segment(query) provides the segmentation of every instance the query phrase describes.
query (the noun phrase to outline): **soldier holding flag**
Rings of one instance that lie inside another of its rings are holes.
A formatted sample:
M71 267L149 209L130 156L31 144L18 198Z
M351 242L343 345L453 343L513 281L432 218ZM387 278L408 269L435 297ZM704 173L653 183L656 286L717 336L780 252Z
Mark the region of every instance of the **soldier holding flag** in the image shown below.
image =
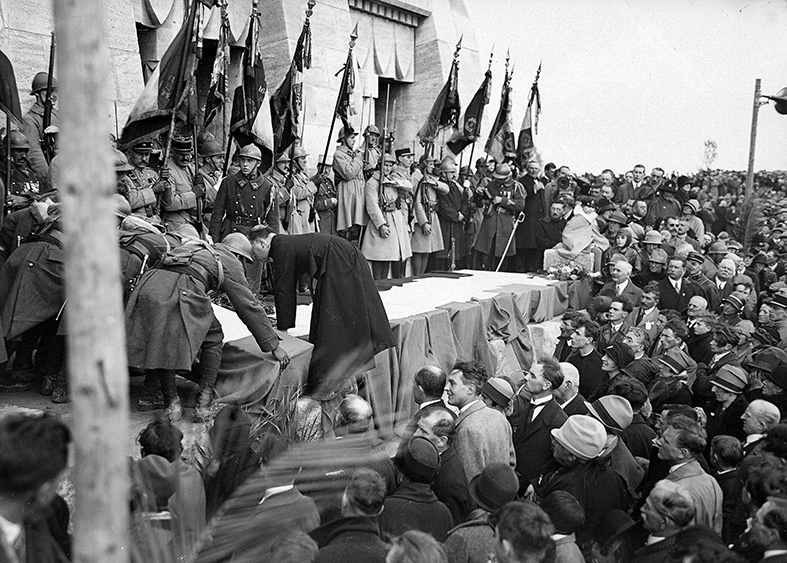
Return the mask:
M30 95L35 97L35 103L24 117L22 131L31 143L28 157L32 170L41 178L48 178L49 164L43 152L42 142L46 142L45 133L44 117L46 112L47 92L49 81L49 74L45 72L38 72L32 82ZM56 82L53 77L51 89L49 93L51 108L51 122L47 125L59 125L59 117L54 105L57 99L57 90Z

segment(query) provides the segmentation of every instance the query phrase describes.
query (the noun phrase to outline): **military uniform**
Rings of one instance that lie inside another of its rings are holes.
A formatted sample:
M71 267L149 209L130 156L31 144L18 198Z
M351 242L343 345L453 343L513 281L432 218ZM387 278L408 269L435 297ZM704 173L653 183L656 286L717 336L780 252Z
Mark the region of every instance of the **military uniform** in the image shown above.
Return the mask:
M413 199L414 219L415 224L412 230L411 245L413 253L424 253L428 254L444 250L444 244L441 226L437 216L438 194L446 194L449 190L448 185L437 181L437 177L433 175L424 175L418 179ZM428 223L431 227L431 234L425 234L422 228Z
M258 172L251 180L239 172L225 178L220 185L213 206L209 232L214 241L220 241L230 233L239 232L247 235L253 226L265 223L276 232L280 231L278 204L276 200L275 188L272 182Z
M477 204L484 207L484 219L473 247L477 251L489 257L497 258L502 256L509 238L513 230L514 221L525 205L525 190L520 183L511 178L505 180L493 178L486 186L489 196L482 194L476 194ZM516 254L516 243L513 239L505 256L512 256ZM498 196L502 198L501 203L494 203L494 198ZM494 266L488 261L487 268Z
M338 204L337 209L337 231L341 232L349 229L355 225L365 226L369 220L365 205L365 182L363 172L363 157L361 153L353 150L345 145L341 145L336 150L333 157L333 168L335 175Z
M27 207L30 203L40 195L48 191L48 183L32 169L29 160L23 166L19 166L12 161L11 180L11 185L9 190L3 190L3 195L7 200L9 195L19 196L23 199L20 203L6 207L6 213ZM6 161L4 158L2 163L0 163L0 186L5 188L4 184L6 177ZM47 178L45 174L43 178Z
M203 221L207 227L210 223L213 208L220 184L223 178L222 171L213 168L212 166L206 164L201 167L199 171L203 179L205 192L204 196Z
M311 180L317 188L317 193L315 194L313 206L317 216L317 221L316 230L321 233L332 235L337 235L336 222L336 189L332 180L327 173L314 175Z
M370 220L364 235L361 249L367 260L378 262L401 262L411 257L412 253L409 235L405 217L401 209L398 184L388 178L384 178L382 191L378 189L379 181L375 175L365 185L365 201ZM388 237L381 237L380 228L387 224L390 228L390 233Z
M408 232L411 230L410 226L411 214L413 207L413 197L414 183L409 168L397 164L393 169L391 175L391 180L395 183L399 191L400 209L405 219Z
M28 156L33 171L41 178L47 178L49 171L49 164L45 157L41 146L41 142L44 138L44 106L37 101L24 116L23 121L22 131L31 143L31 147ZM57 109L52 106L50 125L59 126L59 117Z
M190 164L184 168L177 165L171 160L166 164L171 174L166 188L162 193L161 205L162 219L168 231L177 231L189 225L193 226L196 222L197 200L196 194L193 190L195 175L194 165Z
M364 177L367 181L378 169L381 156L381 151L379 146L371 147L368 146L367 142L364 142L363 153L363 163Z
M317 188L304 172L295 172L291 178L291 182L289 206L288 210L289 214L288 234L302 234L315 232L314 221L312 217L312 207Z
M157 215L158 197L168 188L172 188L170 181L160 179L158 174L152 168L147 167L143 168L136 168L126 173L122 178L123 188L119 191L129 202L133 214L143 217L150 217Z

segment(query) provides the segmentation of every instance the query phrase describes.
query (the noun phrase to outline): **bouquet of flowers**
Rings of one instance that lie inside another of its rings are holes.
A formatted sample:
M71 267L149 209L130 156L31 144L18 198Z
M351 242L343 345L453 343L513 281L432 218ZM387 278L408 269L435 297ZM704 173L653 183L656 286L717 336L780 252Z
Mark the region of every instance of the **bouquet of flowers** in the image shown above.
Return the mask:
M582 266L576 263L569 263L558 266L551 267L540 273L545 278L558 281L571 281L582 280L588 277L588 274Z

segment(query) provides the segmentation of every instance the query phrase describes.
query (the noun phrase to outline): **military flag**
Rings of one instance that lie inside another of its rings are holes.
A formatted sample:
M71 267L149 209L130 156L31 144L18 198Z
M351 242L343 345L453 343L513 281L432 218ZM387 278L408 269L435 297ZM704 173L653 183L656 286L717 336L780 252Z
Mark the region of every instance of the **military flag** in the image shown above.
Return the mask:
M198 22L197 15L199 2L195 0L191 5L180 30L164 54L159 64L153 72L131 111L121 136L120 142L121 146L127 146L141 139L152 138L171 127L173 120L177 119L192 126L196 118L196 96L194 81L197 59Z
M353 53L355 42L357 38L357 23L355 28L351 34L351 39L345 64L342 70L343 74L336 106L335 111L336 115L340 118L345 129L352 128L350 117L356 114L354 103L354 91L356 79L355 72L355 63Z
M456 47L449 75L447 80L437 97L428 116L426 121L417 134L422 144L433 144L439 132L448 128L457 129L459 117L461 111L458 87L459 54L462 40L460 40Z
M509 71L509 59L507 57L505 75L502 89L500 106L491 130L489 136L485 149L489 156L494 158L498 162L502 162L506 156L516 155L516 149L511 120L511 88L510 84L511 74Z
M535 79L531 89L528 104L518 139L517 155L520 166L523 169L528 160L533 156L535 152L534 135L537 131L538 119L541 112L540 94L538 87L538 81L541 70L541 65L539 65Z
M230 134L241 147L254 142L262 151L262 169L268 169L272 163L275 148L270 110L270 98L265 71L259 46L259 14L255 2L252 10L246 44L246 49L242 60L243 76L242 83L235 89L230 122Z
M221 20L218 37L217 49L211 76L211 80L207 97L204 118L204 127L207 127L224 107L228 99L227 69L230 63L230 33L229 18L227 10L227 0L218 0L220 4L220 10Z
M303 71L311 67L312 45L310 22L314 2L309 1L306 15L289 70L282 83L274 94L271 103L271 112L276 153L277 156L287 151L299 137L299 125L302 117L303 99Z
M22 121L22 115L13 65L4 53L0 50L0 110L17 122L18 126Z
M484 108L489 102L489 93L492 78L491 67L486 72L482 83L465 110L462 129L457 131L446 144L447 148L455 155L459 155L467 146L475 142L480 132Z

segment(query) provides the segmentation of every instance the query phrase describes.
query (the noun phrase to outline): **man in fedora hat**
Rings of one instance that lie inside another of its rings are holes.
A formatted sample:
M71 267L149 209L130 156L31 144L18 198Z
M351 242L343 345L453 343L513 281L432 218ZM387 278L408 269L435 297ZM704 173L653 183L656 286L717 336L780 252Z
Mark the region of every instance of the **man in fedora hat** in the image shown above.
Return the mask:
M494 530L489 522L489 516L510 502L516 499L519 483L514 469L502 463L489 463L481 473L471 480L468 491L476 506L465 522L457 524L449 533L444 545L450 561L463 561L469 563L486 563L494 545Z
M469 266L470 241L467 226L473 226L472 217L473 209L469 199L468 191L457 180L458 168L452 156L447 156L441 161L438 171L439 175L438 182L441 188L438 192L438 200L437 213L443 238L444 250L437 253L437 265L439 269L448 270L453 263L457 269L463 269Z
M308 154L302 146L298 145L293 148L291 166L292 170L289 206L289 217L288 234L299 234L315 232L313 213L313 204L317 188L307 175L307 160Z
M169 185L170 180L169 167L162 168L161 176L149 166L150 156L153 149L153 142L148 140L142 140L134 143L124 151L133 169L123 177L123 194L128 200L133 214L143 217L152 217L158 215L158 209L161 195Z
M505 258L503 270L510 271L510 264L506 268L506 260L516 255L516 241L512 240L510 245L506 248L513 231L518 214L523 211L525 203L525 192L523 186L513 178L511 169L508 164L498 164L492 176L492 180L482 188L477 188L475 196L476 204L484 208L484 219L472 248L483 256L483 269L490 270L495 270L499 260L505 254Z
M31 141L31 148L28 156L32 169L40 178L48 178L49 164L42 150L42 143L46 141L44 129L44 118L49 76L47 72L38 72L33 79L30 94L36 101L23 118L22 133ZM49 94L51 102L51 125L59 125L59 115L55 105L57 98L57 82L53 77L52 88Z
M196 175L193 160L193 142L191 137L175 135L171 142L171 153L169 161L165 165L169 173L169 178L167 186L163 192L161 199L162 219L168 231L177 232L190 236L198 236L196 226L202 220L197 217L198 201L204 198L204 182L201 175Z
M336 182L337 204L337 221L336 228L339 235L360 246L361 229L368 223L368 216L365 203L365 185L363 152L354 150L357 134L354 129L342 127L339 132L337 139L339 144L333 156L333 168Z

